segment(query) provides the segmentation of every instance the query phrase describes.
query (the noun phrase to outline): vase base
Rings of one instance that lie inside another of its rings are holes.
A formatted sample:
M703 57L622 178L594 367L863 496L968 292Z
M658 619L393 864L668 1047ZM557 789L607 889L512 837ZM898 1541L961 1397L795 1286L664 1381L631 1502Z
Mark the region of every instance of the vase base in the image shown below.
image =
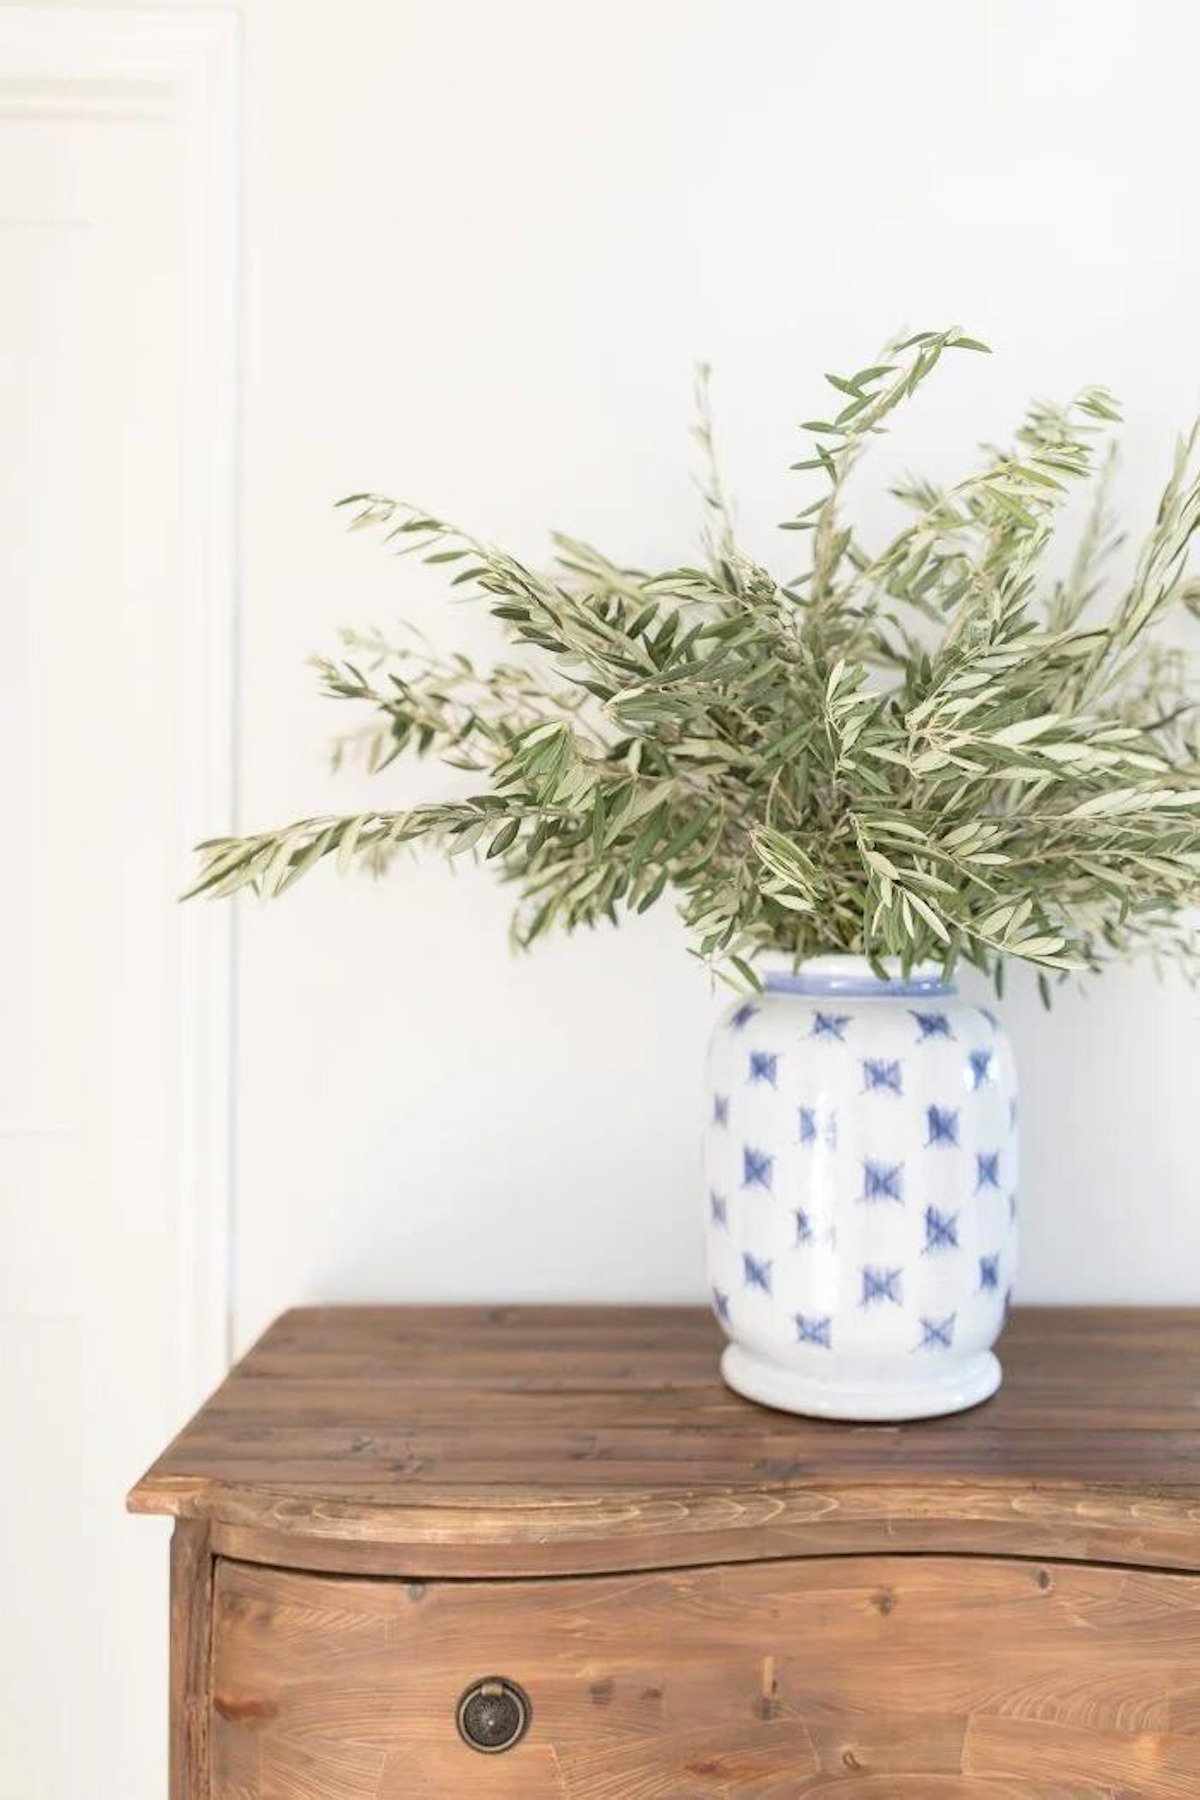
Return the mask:
M990 1350L955 1362L935 1375L891 1380L822 1379L754 1355L740 1345L729 1344L721 1357L721 1373L727 1385L742 1396L769 1407L804 1416L862 1422L893 1422L938 1417L968 1409L991 1397L1001 1384L1002 1374L998 1359Z

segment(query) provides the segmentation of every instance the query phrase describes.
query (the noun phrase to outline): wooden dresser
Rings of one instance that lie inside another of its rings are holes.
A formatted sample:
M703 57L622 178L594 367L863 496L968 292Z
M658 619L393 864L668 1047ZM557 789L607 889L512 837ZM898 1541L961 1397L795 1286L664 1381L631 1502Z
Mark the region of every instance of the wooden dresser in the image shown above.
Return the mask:
M716 1375L719 1330L701 1310L658 1308L304 1309L280 1318L131 1493L133 1510L176 1515L172 1554L172 1800L686 1800L840 1795L845 1800L1198 1800L1200 1791L1200 1312L1018 1310L1002 1342L1006 1387L976 1412L920 1425L819 1424L760 1409L725 1390Z

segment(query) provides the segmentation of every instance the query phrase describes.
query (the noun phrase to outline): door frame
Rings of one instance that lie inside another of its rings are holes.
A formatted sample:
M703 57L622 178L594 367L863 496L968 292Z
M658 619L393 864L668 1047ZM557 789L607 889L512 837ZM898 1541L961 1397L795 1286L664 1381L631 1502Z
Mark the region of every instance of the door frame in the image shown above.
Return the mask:
M189 872L191 847L202 837L236 823L236 734L242 267L241 20L232 3L151 12L123 7L0 5L0 113L100 120L112 125L168 115L184 144L178 219L183 288L179 504L183 715L178 861L181 888ZM232 1336L235 909L197 904L184 909L175 979L179 1005L176 1090L179 1108L170 1194L174 1246L174 1342L169 1347L176 1408L189 1411L219 1380L230 1361Z

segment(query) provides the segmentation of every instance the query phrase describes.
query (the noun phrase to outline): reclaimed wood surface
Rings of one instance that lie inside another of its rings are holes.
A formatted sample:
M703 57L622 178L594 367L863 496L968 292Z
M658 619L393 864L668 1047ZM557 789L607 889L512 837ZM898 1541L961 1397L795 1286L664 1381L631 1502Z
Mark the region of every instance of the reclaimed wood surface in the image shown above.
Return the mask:
M881 1556L826 1558L550 1581L407 1583L301 1574L218 1561L214 1604L212 1800L440 1800L473 1794L503 1800L799 1800L830 1793L851 1800L1190 1800L1200 1793L1200 1583L1176 1573L994 1559ZM481 1757L458 1740L455 1701L472 1680L499 1673L520 1683L532 1701L530 1733L509 1753Z
M178 1519L172 1534L170 1572L170 1647L169 1800L209 1800L211 1790L209 1750L211 1707L212 1600L215 1566L207 1520Z
M418 1576L574 1573L895 1549L1015 1554L1200 1569L1200 1312L1180 1309L1024 1309L1016 1312L1000 1345L1006 1385L987 1405L953 1418L899 1426L827 1424L767 1411L727 1391L716 1374L721 1335L708 1314L692 1307L308 1308L281 1317L131 1493L132 1509L207 1520L216 1553L295 1567Z

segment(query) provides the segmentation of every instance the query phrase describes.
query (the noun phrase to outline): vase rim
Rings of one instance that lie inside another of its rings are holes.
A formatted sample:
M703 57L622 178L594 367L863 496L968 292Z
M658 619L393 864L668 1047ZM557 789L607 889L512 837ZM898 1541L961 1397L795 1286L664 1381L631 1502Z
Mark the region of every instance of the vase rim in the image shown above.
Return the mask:
M866 957L848 953L826 954L807 958L799 962L782 952L766 952L758 958L756 967L766 993L799 995L892 998L953 995L958 991L955 982L944 979L940 964L928 962L913 965L905 975L900 958L890 956L879 960L888 977L882 980Z

